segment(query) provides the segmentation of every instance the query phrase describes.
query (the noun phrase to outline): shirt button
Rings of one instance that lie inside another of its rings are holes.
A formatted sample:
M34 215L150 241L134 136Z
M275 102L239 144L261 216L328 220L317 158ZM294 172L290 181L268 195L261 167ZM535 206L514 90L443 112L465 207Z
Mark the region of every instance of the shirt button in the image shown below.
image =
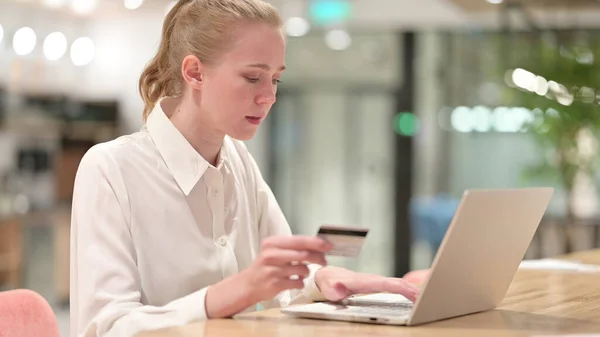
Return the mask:
M227 241L226 237L223 236L219 238L218 243L221 247L225 247L227 245Z
M219 189L217 188L213 188L212 191L213 195L215 195L215 196L219 194Z

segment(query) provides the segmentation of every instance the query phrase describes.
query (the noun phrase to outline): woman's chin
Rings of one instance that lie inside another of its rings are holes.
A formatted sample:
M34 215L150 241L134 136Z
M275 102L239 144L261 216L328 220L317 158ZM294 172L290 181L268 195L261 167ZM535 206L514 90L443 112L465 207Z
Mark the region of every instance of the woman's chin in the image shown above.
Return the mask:
M238 130L228 133L228 136L234 139L241 141L247 141L252 139L256 133L257 129L252 130Z

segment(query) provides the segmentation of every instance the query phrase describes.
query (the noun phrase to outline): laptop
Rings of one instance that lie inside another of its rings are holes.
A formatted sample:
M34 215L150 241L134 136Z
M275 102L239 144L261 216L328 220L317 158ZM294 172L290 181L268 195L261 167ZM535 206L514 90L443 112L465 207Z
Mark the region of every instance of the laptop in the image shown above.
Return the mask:
M413 326L495 309L502 301L539 225L554 192L553 188L521 188L523 189L469 190L465 192L432 264L429 276L422 288L421 295L414 304L402 296L383 293L352 297L338 303L320 302L285 307L280 310L284 313L296 317L381 324Z

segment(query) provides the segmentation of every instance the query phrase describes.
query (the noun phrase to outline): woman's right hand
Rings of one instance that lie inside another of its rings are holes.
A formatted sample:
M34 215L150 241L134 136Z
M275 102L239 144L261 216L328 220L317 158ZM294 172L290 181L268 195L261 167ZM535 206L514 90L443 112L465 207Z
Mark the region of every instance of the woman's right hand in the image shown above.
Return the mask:
M306 263L312 263L326 266L325 253L332 249L332 244L321 238L312 236L272 236L263 241L259 254L250 267L236 275L226 279L208 288L205 305L207 316L211 318L229 317L257 303L272 299L282 291L292 289L302 289L304 285L303 280L310 274Z
M306 263L313 263L323 266L327 264L325 254L333 247L330 243L320 237L302 236L291 236L277 237L266 238L262 244L260 253L251 266L240 274L244 283L255 302L259 302L272 299L279 293L285 290L296 289L302 289L304 285L303 280L310 274Z

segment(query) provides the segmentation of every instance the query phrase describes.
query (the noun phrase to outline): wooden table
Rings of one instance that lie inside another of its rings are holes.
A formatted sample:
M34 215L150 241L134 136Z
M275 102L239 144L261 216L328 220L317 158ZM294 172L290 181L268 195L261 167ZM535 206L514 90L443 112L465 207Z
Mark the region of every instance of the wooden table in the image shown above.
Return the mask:
M225 336L247 337L254 336L268 337L341 336L346 337L361 336L403 336L456 336L461 337L480 336L531 336L588 333L600 333L600 273L575 273L571 272L520 270L517 274L502 305L496 310L461 317L414 327L402 327L327 321L294 318L283 315L276 309L238 316L234 319L217 320L195 323L186 326L143 333L137 337L202 337ZM596 250L571 254L562 258L600 265L600 250Z

